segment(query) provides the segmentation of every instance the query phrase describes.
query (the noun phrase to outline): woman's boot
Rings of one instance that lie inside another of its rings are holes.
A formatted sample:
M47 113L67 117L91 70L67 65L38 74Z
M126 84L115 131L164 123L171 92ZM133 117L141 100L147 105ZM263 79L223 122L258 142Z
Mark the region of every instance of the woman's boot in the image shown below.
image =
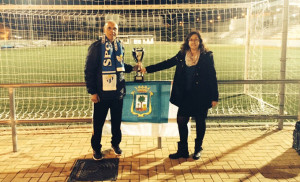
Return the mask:
M198 160L201 156L201 151L203 150L202 145L202 141L199 141L195 140L195 150L193 155L193 159L196 160Z
M188 145L187 143L178 142L178 149L176 153L172 154L169 155L169 158L172 159L187 158L189 158Z

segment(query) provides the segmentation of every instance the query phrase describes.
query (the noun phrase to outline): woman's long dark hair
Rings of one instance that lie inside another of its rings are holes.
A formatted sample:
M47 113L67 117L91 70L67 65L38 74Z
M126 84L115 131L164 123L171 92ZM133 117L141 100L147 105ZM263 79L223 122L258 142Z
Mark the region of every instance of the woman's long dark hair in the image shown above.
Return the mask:
M200 43L199 46L200 53L206 52L208 51L204 44L201 36L199 32L197 31L193 31L189 33L186 37L183 44L181 46L181 51L182 53L186 53L189 49L190 50L189 44L189 40L191 36L195 34L197 35L200 42L198 43Z

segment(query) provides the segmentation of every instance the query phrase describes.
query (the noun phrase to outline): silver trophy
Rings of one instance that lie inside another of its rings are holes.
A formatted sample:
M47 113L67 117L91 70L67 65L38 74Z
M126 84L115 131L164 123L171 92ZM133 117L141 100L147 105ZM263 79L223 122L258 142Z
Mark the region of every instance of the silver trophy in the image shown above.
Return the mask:
M134 79L135 82L144 82L144 77L142 72L141 72L140 68L142 64L142 60L144 55L144 49L142 48L133 48L132 53L132 55L136 63L138 64L139 68L136 73L136 75Z

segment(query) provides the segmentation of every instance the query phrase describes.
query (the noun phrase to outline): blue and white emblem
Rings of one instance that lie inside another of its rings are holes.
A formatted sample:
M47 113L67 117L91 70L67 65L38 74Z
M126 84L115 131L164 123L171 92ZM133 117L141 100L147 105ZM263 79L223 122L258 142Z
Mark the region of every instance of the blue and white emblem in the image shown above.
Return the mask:
M151 101L151 97L153 94L153 92L149 91L150 89L150 87L144 86L139 86L134 88L137 90L131 92L131 93L133 96L133 98L131 108L131 112L133 115L137 115L139 117L143 117L146 115L147 115L151 114L152 110Z

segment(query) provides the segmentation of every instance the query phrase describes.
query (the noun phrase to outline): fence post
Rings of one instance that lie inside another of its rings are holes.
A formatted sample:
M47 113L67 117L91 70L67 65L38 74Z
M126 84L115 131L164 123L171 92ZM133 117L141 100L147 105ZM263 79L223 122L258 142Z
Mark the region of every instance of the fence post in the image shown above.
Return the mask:
M296 121L300 121L300 81L299 84L299 94L298 101L299 99L298 110L298 120Z
M15 89L13 88L9 88L9 92L10 108L10 118L11 122L12 136L13 148L13 152L17 152L18 148L17 150L17 135L16 124L15 107Z

